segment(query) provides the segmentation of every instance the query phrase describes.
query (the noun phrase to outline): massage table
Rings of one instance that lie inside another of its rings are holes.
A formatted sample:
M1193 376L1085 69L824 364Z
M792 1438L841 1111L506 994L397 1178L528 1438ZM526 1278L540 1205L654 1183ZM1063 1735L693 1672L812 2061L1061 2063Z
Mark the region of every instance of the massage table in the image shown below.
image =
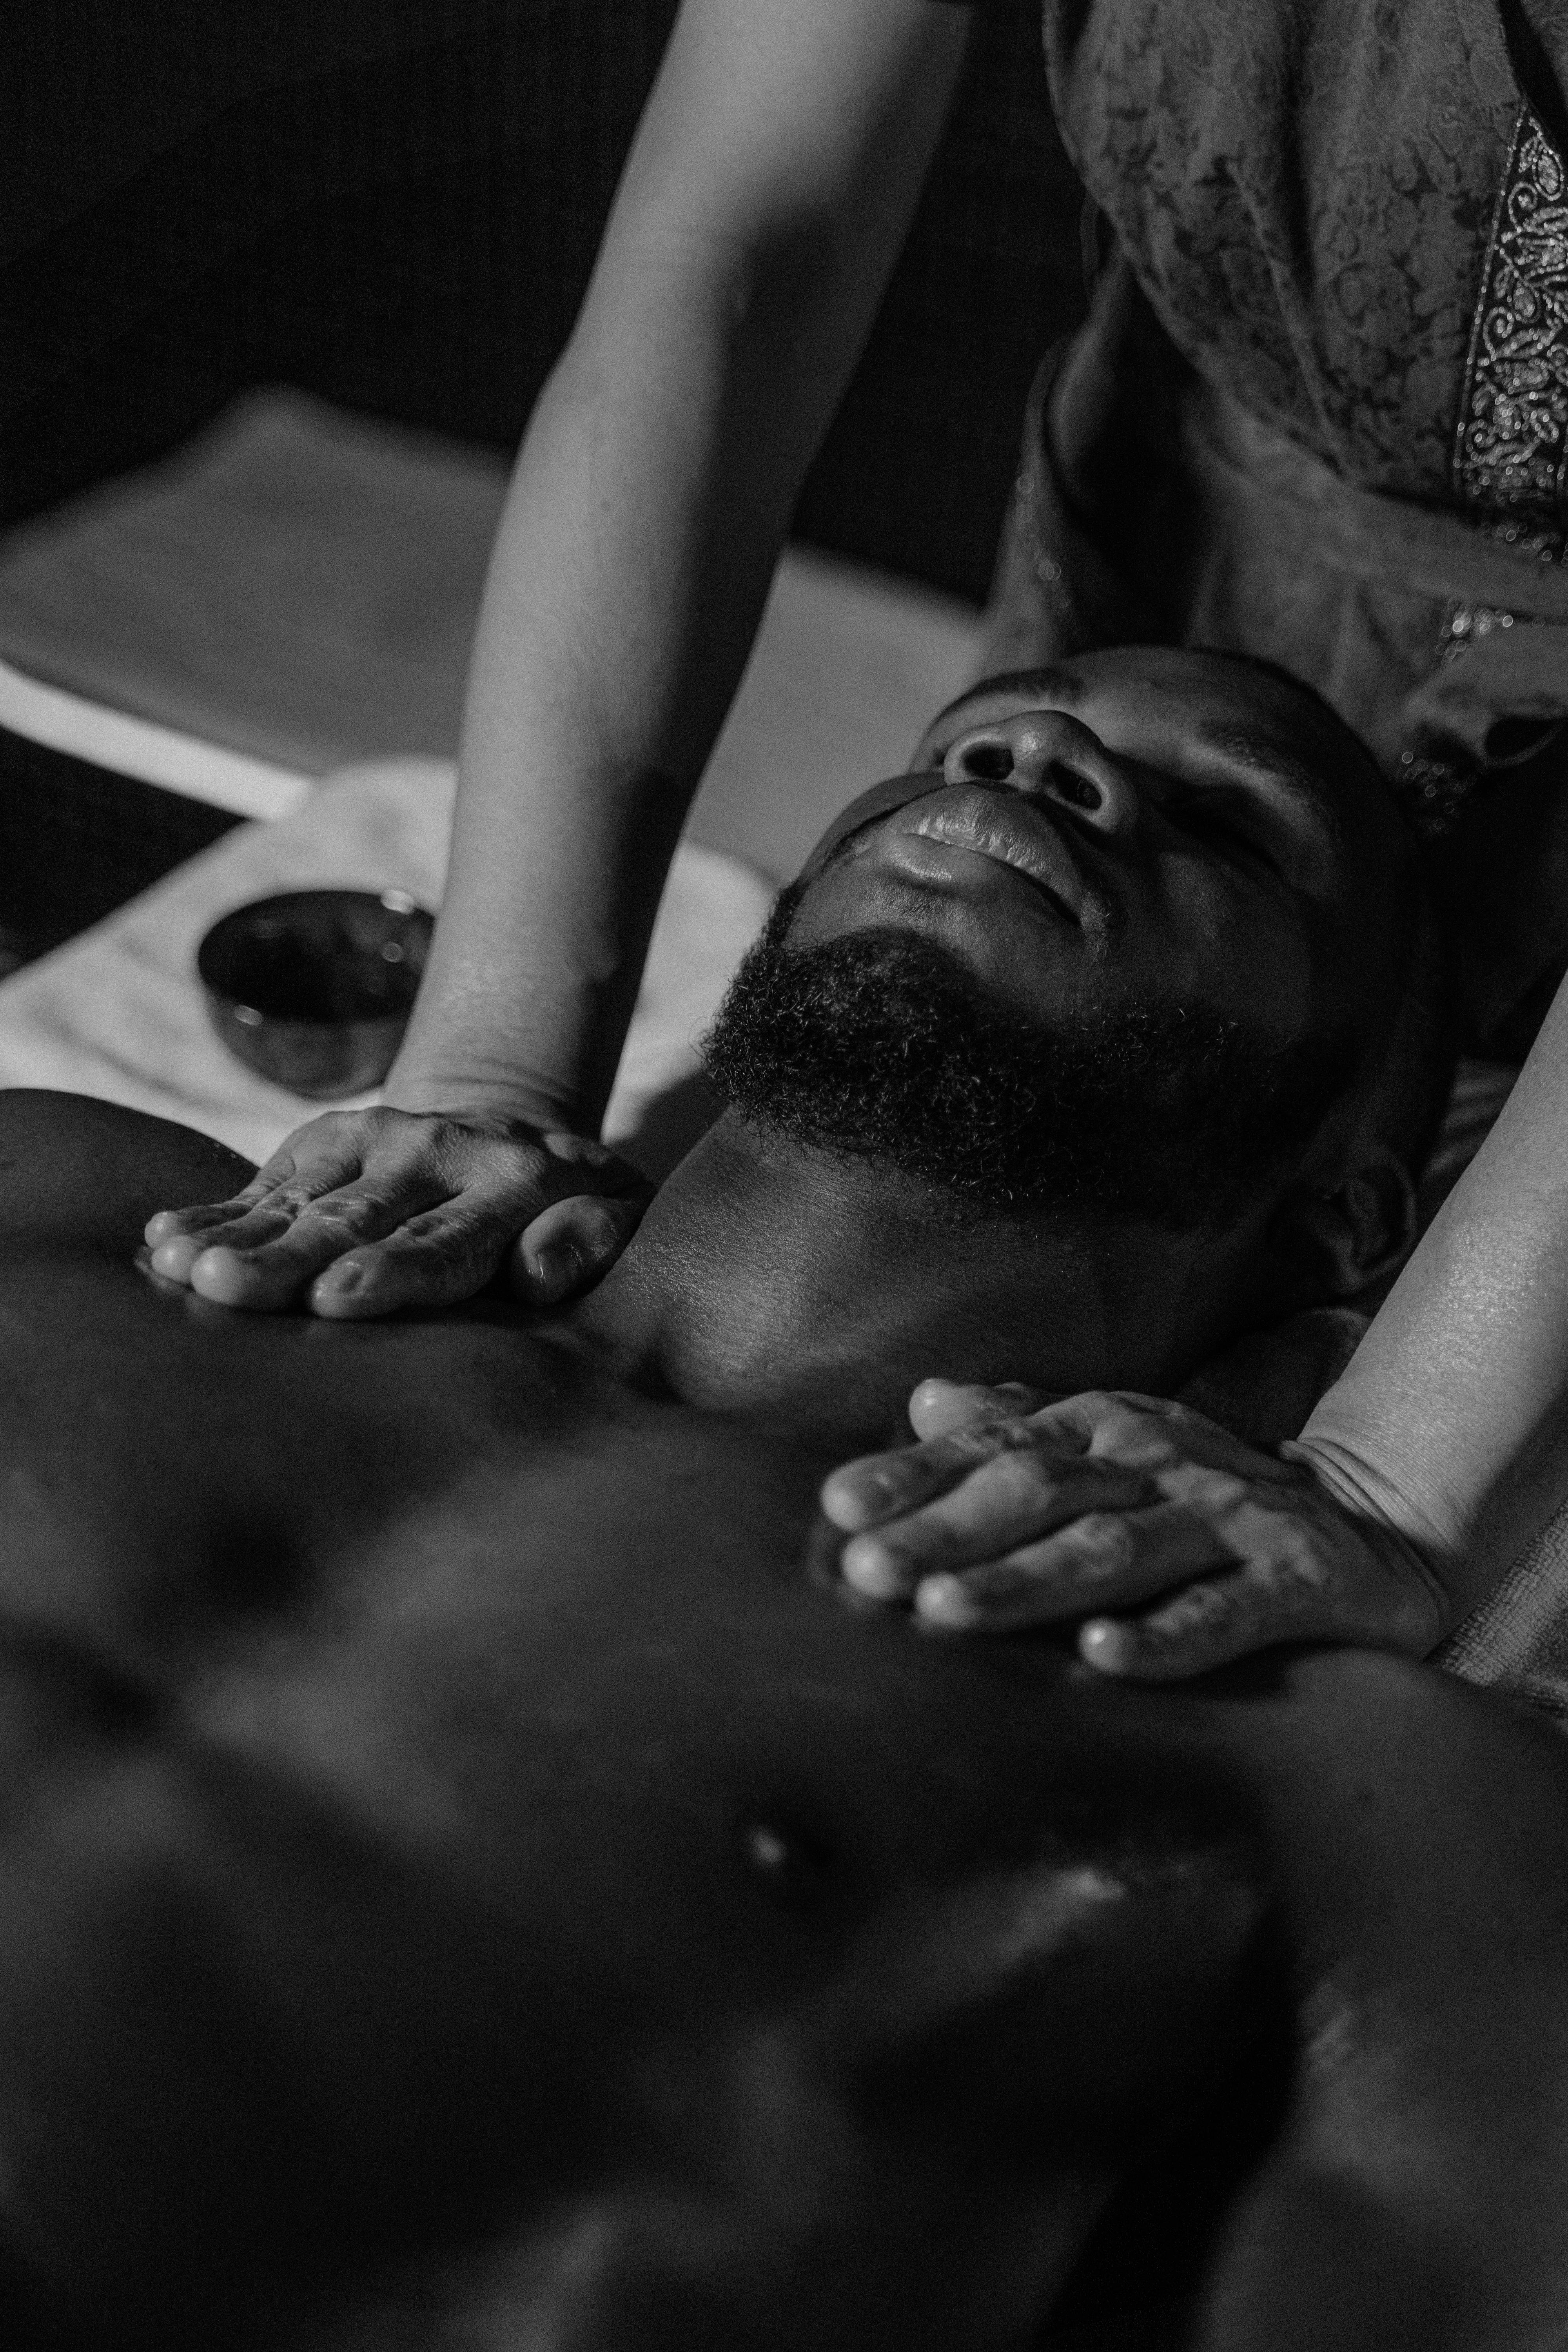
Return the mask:
M73 1088L183 1120L260 1160L312 1108L244 1072L210 1034L193 971L195 943L221 912L271 890L329 884L404 888L434 908L442 891L467 654L508 472L500 455L350 415L288 388L246 396L168 463L107 485L0 541L0 729L246 822L100 922L0 985L0 1083ZM699 1106L694 1045L773 895L850 793L903 763L931 709L962 688L973 667L978 618L969 608L916 587L793 549L784 557L741 696L708 770L671 876L605 1131L663 1171L687 1139L651 1108L663 1097Z
M0 540L0 727L11 739L204 814L221 837L85 931L0 981L0 1085L78 1090L190 1124L258 1161L317 1108L244 1071L211 1034L193 970L196 941L222 912L273 890L333 884L405 889L433 909L442 895L467 654L507 474L499 455L344 413L302 393L275 387L247 395L167 463L107 485ZM694 1139L705 1115L695 1045L772 898L845 800L902 764L928 718L974 674L980 616L952 600L796 548L785 552L742 691L701 783L666 893L604 1132L657 1179ZM1512 1692L1568 1724L1568 1507L1438 1654L1453 1672ZM1423 1202L1429 1215L1462 1171L1506 1096L1510 1071L1465 1065Z

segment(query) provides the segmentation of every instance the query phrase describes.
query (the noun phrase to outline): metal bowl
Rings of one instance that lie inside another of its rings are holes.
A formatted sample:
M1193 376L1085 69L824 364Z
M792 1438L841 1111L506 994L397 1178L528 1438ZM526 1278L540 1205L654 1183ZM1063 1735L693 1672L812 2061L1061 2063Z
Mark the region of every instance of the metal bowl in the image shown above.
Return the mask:
M206 932L197 951L197 967L214 1031L242 1063L268 1081L310 1099L333 1099L367 1090L384 1080L405 1030L428 951L434 918L402 890L322 889L286 893L246 904L225 916Z

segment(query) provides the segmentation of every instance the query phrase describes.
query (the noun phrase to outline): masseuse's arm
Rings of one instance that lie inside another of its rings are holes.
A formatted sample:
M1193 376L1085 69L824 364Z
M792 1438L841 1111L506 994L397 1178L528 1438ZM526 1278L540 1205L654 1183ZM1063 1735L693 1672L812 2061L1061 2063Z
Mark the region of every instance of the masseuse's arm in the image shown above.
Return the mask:
M749 652L800 483L847 383L910 218L962 64L968 14L939 0L685 0L620 185L580 320L530 420L491 560L470 673L447 895L414 1018L378 1113L327 1115L298 1131L237 1201L153 1220L159 1269L231 1306L280 1307L304 1293L318 1312L361 1315L467 1296L491 1276L515 1235L525 1295L556 1298L616 1254L641 1207L626 1171L583 1143L597 1134L634 1003L662 885L687 809Z
M1418 1552L1438 1576L1452 1624L1478 1605L1568 1495L1568 986L1561 988L1518 1082L1487 1141L1435 1221L1341 1379L1327 1392L1302 1430L1298 1456L1350 1513L1383 1526Z

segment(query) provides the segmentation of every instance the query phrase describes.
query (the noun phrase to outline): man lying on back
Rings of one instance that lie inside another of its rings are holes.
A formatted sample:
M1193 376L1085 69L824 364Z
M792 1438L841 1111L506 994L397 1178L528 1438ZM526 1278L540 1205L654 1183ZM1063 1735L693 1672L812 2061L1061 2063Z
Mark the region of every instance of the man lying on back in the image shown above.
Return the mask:
M669 1181L613 1274L569 1310L525 1318L498 1301L400 1323L245 1322L129 1262L153 1204L213 1197L237 1163L204 1139L96 1104L23 1095L1 1110L0 1303L14 1375L0 1402L7 1475L0 1606L11 1806L0 1843L0 2326L31 2348L566 2346L578 2352L1022 2346L1049 2318L1106 2204L1274 2028L1292 2047L1285 2120L1226 2213L1194 2326L1203 2352L1411 2344L1475 2352L1548 2341L1567 2294L1568 1759L1552 1735L1418 1668L1351 1653L1287 1657L1173 1695L1107 1684L1051 1640L957 1648L847 1601L814 1498L827 1466L887 1431L921 1370L1161 1391L1250 1321L1352 1287L1406 1243L1410 1181L1443 1074L1417 1010L1420 902L1352 745L1307 697L1232 664L1107 656L953 734L942 797L891 790L850 812L735 986L710 1056L733 1107ZM1391 1554L1395 1610L1428 1605Z

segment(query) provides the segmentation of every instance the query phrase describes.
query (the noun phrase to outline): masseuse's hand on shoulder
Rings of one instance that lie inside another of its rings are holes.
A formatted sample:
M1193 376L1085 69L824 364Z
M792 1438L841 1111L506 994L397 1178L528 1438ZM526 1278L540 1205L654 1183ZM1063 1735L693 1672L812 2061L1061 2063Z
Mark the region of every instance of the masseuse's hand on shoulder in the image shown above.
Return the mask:
M500 1116L428 1115L383 1108L321 1115L292 1132L244 1190L227 1202L158 1213L145 1229L154 1270L226 1307L275 1311L301 1302L323 1318L373 1318L402 1307L451 1305L479 1293L506 1266L513 1293L533 1306L558 1304L603 1275L635 1231L653 1188L599 1142Z
M932 1380L916 1391L910 1410L919 1444L845 1465L825 1483L823 1507L847 1536L840 1568L847 1586L870 1600L909 1603L933 1632L981 1633L1078 1622L1080 1655L1107 1673L1152 1681L1181 1679L1281 1641L1342 1641L1422 1656L1447 1632L1452 1618L1439 1577L1342 1472L1291 1444L1263 1452L1182 1402L1099 1391L1053 1402L1024 1387L971 1388Z

